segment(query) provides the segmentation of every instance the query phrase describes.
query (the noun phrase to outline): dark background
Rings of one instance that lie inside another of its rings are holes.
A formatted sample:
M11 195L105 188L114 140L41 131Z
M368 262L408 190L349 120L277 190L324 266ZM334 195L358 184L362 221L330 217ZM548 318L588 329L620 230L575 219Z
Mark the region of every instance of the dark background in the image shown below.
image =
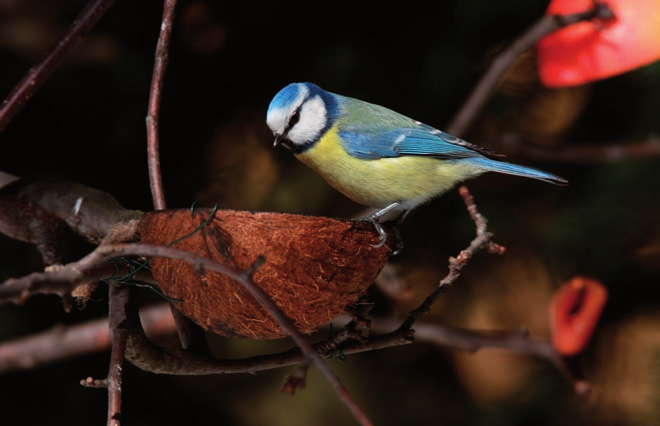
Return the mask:
M547 302L553 290L575 274L588 274L602 281L610 289L610 302L592 345L577 361L596 389L588 399L577 398L563 377L542 360L488 349L473 355L422 344L358 355L332 365L376 424L526 425L585 424L652 424L657 413L660 336L657 331L660 239L657 157L601 163L584 160L570 163L542 162L516 154L507 141L518 140L552 149L581 144L629 143L647 139L660 129L660 67L656 64L584 87L553 91L543 89L535 79L533 57L526 57L507 78L464 138L509 155L509 160L542 168L568 178L571 186L559 187L508 176L484 176L468 184L497 241L508 247L506 256L480 255L429 317L438 323L486 329L528 327L535 336L548 337ZM195 200L227 208L268 210L349 217L362 211L283 150L271 150L272 138L265 124L265 111L274 93L292 81L313 81L330 91L381 104L439 128L445 128L496 54L542 15L548 2L523 0L472 0L408 3L213 2L180 1L163 96L161 122L162 167L168 207L187 208ZM118 1L0 136L0 170L27 178L74 181L107 191L128 208L152 210L147 173L145 120L154 53L162 14L162 1ZM251 376L175 377L154 375L126 366L124 384L124 424L215 424L260 425L350 424L350 417L318 373L312 371L307 388L291 397L278 391L288 368ZM0 378L3 424L103 424L106 414L106 391L81 388L78 381L89 376L100 378L107 374L107 352ZM446 272L446 259L468 245L475 231L456 190L411 214L402 230L407 248L393 263L411 289L409 298L391 302L376 288L371 292L378 312L399 315L414 306ZM84 6L84 1L0 1L0 93L4 97L61 34ZM55 297L36 297L24 306L0 307L0 340L8 339L106 314L104 286L85 310L65 315ZM38 254L28 245L0 236L0 279L18 276L40 268ZM275 350L270 343L217 339L217 349L234 357Z

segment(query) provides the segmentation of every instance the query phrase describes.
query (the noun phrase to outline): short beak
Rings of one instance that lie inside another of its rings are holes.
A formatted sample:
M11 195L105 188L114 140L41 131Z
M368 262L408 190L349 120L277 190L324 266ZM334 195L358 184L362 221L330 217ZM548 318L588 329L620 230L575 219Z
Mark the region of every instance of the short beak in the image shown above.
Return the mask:
M282 139L282 135L278 134L275 134L275 139L273 145L273 147L276 147L281 143Z

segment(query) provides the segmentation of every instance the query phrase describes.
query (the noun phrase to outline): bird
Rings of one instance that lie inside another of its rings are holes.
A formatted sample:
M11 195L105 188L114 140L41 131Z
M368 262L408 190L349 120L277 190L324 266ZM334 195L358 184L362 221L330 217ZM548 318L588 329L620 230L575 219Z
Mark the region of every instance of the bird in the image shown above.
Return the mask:
M275 138L274 145L286 147L300 160L319 174L333 187L357 203L379 209L364 218L373 223L381 239L377 247L383 247L388 237L381 225L388 218L399 225L412 209L444 193L460 182L490 171L531 178L559 185L567 185L567 180L553 174L533 168L500 161L492 158L498 154L410 118L382 106L328 92L312 82L290 83L276 94L268 107L266 121Z

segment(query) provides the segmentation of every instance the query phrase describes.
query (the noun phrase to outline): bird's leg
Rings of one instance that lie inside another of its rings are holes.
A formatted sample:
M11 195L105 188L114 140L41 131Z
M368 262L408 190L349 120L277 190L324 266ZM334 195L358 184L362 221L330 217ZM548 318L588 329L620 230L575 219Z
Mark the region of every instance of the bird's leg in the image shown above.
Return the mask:
M408 214L412 209L406 209L401 212L401 213L394 221L395 224L397 225L401 225Z
M378 211L372 213L364 218L364 220L375 222L381 222L381 218L385 216L392 211L401 205L401 203L397 201L392 203Z
M402 211L400 215L394 220L392 222L395 233L395 238L396 238L394 246L394 251L392 252L392 256L398 255L402 250L404 246L403 240L401 236L400 227L406 217L411 210L412 209L407 209Z
M389 213L395 209L400 206L400 202L395 202L377 211L364 218L364 220L371 222L378 233L380 237L380 243L371 246L376 249L383 247L387 241L387 234L383 228L381 224L381 219ZM398 224L401 217L406 215L407 211L406 209L397 219L396 222ZM397 236L397 239L400 240L400 237ZM398 229L396 232L398 233Z

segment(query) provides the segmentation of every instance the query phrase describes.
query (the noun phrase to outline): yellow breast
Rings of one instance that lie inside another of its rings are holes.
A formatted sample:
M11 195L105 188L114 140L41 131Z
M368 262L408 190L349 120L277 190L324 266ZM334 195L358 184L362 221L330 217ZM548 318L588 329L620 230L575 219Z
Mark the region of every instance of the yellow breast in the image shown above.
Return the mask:
M431 157L409 156L371 160L363 160L351 156L344 150L336 128L331 128L314 146L297 156L302 161L317 172L332 186L359 204L382 208L394 202L404 203L409 209L447 191L459 181L478 175L480 171L465 162L440 160Z

